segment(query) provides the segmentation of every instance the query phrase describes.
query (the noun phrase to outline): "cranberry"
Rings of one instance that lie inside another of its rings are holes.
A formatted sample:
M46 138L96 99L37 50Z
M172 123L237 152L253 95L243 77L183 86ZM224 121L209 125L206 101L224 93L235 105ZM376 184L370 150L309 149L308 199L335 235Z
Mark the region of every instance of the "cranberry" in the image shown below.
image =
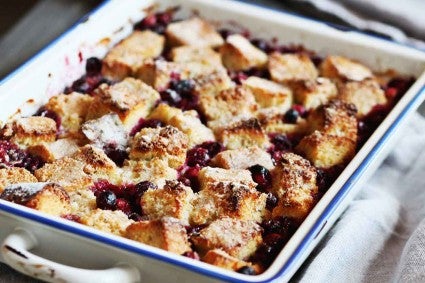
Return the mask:
M51 110L46 109L45 107L41 107L34 115L35 116L47 117L53 119L56 123L57 129L59 129L61 125L61 119L57 113Z
M134 126L130 132L130 136L133 136L141 130L141 129L146 128L155 128L164 126L164 125L160 120L154 119L149 119L145 120L144 118L140 118L136 126Z
M134 28L136 29L143 30L149 28L151 28L157 24L157 18L155 14L149 14L151 15L147 15L146 17L136 24Z
M96 199L96 203L98 208L106 210L115 210L116 208L117 202L117 198L114 192L107 190L108 191L104 191L99 194Z
M398 89L394 87L388 87L385 91L385 96L390 99L394 99L398 94Z
M93 76L98 75L101 71L102 65L102 61L99 59L95 57L92 57L87 59L85 68L88 76Z
M138 221L142 221L143 219L143 218L140 214L133 212L129 214L128 217L128 218L137 222Z
M264 237L263 242L271 246L278 246L282 247L284 242L284 238L281 234L275 233L271 233L269 234L268 234Z
M90 188L97 197L100 193L101 193L108 190L114 192L115 192L119 191L118 186L112 184L108 181L103 179L100 179Z
M271 186L271 176L270 171L266 168L262 166L257 164L248 168L252 175L253 180L257 183L257 190L261 191L263 192L268 190Z
M223 38L225 39L230 35L234 34L234 32L229 29L222 29L218 30L218 31Z
M116 209L123 211L125 214L130 215L132 212L132 208L129 202L129 201L124 198L119 198L117 199L116 200Z
M187 226L186 229L188 237L190 238L195 236L199 236L201 230L205 228L208 225L196 225L192 226Z
M156 16L157 20L160 24L167 25L172 21L173 15L171 12L167 11L165 12L159 13L158 12Z
M185 186L190 186L194 192L200 191L199 190L200 186L198 178L197 179L201 166L197 165L193 167L187 167L182 170L182 173L178 180L182 182Z
M312 55L311 58L312 61L315 66L317 67L322 63L323 59L322 57L316 55Z
M297 104L296 104L292 106L293 109L298 112L298 113L301 117L305 117L307 113L307 112L304 106Z
M65 214L67 215L63 215L62 218L69 220L74 222L81 223L81 219L78 215L72 214Z
M178 92L181 95L190 95L195 86L195 85L194 81L189 79L190 80L181 80L172 83L171 88Z
M218 154L220 152L224 150L224 146L221 143L217 142L205 142L201 144L200 147L204 148L207 150L210 157L211 158L212 158Z
M247 275L256 275L256 271L250 266L244 266L240 268L236 271L239 273Z
M293 124L297 123L297 122L299 115L298 111L297 111L294 109L290 109L285 113L284 118L284 122Z
M112 145L108 145L104 147L104 150L106 154L114 163L120 167L122 167L125 160L128 159L128 154L126 150L125 149L117 148L116 146Z
M229 75L232 81L239 85L248 78L248 75L246 73L242 72L230 72Z
M198 147L188 151L187 156L187 163L189 166L193 166L197 165L202 166L200 167L206 166L210 158L207 149L199 147Z
M272 210L277 205L278 201L278 200L272 193L268 193L267 196L266 203L266 207L268 210Z
M31 172L33 172L44 164L42 160L38 157L30 154L26 151L21 149L14 143L8 141L0 140L0 167L4 166L9 167L18 167L25 168Z
M317 168L316 183L319 189L319 191L323 191L326 190L327 186L326 177L326 173L322 170Z
M84 78L82 78L73 82L71 89L76 92L82 93L84 94L89 93L89 92L91 89L91 87Z
M179 93L174 90L170 89L166 89L165 91L161 91L160 94L162 100L168 103L173 106L176 106L182 99Z
M189 251L184 253L183 252L183 256L196 260L198 260L199 262L200 258L199 254L195 251Z
M275 150L289 150L292 148L292 144L291 142L286 135L279 134L275 134L271 139L271 141L274 145Z

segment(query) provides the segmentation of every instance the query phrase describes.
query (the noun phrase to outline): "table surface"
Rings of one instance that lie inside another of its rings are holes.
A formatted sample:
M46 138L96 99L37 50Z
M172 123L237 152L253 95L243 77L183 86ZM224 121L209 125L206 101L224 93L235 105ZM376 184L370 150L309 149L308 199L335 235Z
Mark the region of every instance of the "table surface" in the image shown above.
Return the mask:
M64 0L14 0L13 2L5 1L0 1L0 52L2 59L0 62L0 79L18 67L50 42L66 30L92 9L103 1L97 0L74 1ZM310 5L294 0L285 1L269 0L242 0L242 2L254 3L260 5L267 6L274 9L295 13L329 22L336 24L345 25L343 21L332 15L318 11ZM0 282L41 282L16 272L4 264L0 263Z

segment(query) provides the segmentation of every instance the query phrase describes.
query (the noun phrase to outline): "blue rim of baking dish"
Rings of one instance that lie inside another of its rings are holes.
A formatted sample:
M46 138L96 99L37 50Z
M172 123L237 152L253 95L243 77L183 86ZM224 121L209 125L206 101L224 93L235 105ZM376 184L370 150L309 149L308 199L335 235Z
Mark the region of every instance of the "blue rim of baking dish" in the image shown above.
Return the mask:
M425 97L425 86L423 86L411 99L373 147L367 155L342 186L307 233L298 246L285 263L274 275L262 280L255 280L255 276L251 282L260 283L273 281L285 275L305 251L310 244L316 237L328 219L338 207L358 180L370 166L385 144L385 143L394 133L397 128L410 112L414 111L419 101ZM146 256L167 263L179 266L195 272L204 275L218 279L234 282L247 282L247 281L197 266L192 263L168 257L118 240L83 229L83 227L77 227L41 216L31 211L26 211L0 203L0 210L18 216L35 221L42 224L86 238L119 248L130 252ZM88 18L99 10L111 0L106 0L77 22L69 29L45 47L25 63L0 81L0 85L4 83L14 76L34 60L47 51L81 23L85 22ZM385 41L422 51L421 49L399 43L393 41L356 30L350 30L356 32ZM322 23L323 22L306 17L283 11L276 12L282 13L312 21ZM240 2L243 5L257 6L261 9L276 11L277 10L269 8L256 4L248 4Z

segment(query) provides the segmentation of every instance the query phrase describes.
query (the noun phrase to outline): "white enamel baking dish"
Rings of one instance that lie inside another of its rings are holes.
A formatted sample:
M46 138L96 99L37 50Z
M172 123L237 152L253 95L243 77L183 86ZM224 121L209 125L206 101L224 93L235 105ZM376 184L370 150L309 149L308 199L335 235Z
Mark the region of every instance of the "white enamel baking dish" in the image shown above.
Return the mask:
M291 239L268 270L262 274L255 276L243 275L169 253L159 249L107 234L73 222L51 217L15 204L0 200L0 241L2 245L0 259L19 271L40 279L53 282L154 282L214 282L221 281L244 282L283 282L288 281L326 232L340 215L360 188L386 155L395 139L396 132L419 105L425 96L425 53L420 51L380 39L353 32L343 32L318 22L238 2L210 0L189 1L109 0L89 16L0 83L0 123L20 110L18 115L32 114L37 107L51 96L60 92L84 72L85 59L92 56L103 57L109 47L130 33L133 23L144 16L144 8L158 2L163 7L182 5L181 15L190 14L195 9L205 18L219 22L233 20L246 27L257 37L268 38L276 37L286 43L300 43L322 55L339 54L362 61L377 71L392 68L404 74L413 75L418 78L416 82L400 101L320 201Z

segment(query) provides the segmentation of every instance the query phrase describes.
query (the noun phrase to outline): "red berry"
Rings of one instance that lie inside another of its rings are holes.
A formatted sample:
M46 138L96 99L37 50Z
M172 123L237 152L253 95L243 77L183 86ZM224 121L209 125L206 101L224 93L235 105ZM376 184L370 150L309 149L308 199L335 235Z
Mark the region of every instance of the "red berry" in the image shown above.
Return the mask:
M99 194L96 199L96 204L98 208L106 210L114 210L116 209L117 201L116 195L111 191L107 190L108 191L104 191Z
M261 191L263 192L268 190L271 186L271 175L269 170L262 166L257 164L248 168L252 175L252 179L257 183L257 190Z

